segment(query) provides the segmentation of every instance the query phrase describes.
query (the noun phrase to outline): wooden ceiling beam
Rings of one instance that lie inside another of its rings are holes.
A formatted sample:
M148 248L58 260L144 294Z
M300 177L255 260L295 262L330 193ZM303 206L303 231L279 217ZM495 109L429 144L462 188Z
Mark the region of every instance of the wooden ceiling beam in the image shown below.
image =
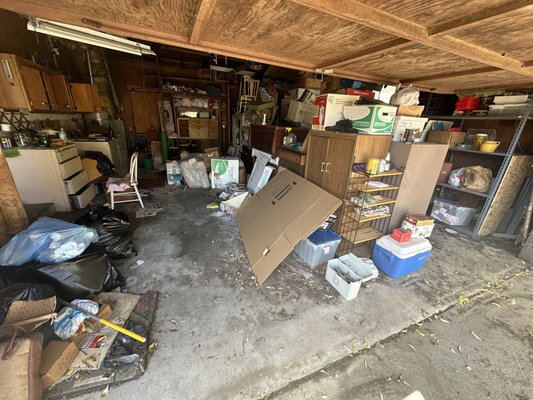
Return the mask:
M203 28L208 21L210 16L214 10L216 5L216 0L201 0L193 25L189 39L189 44L198 44L200 40Z
M531 0L511 0L506 3L500 3L483 9L475 13L466 15L462 15L456 18L445 21L429 27L429 36L436 35L447 35L455 33L458 31L483 23L488 23L505 15L524 8L531 8L533 5Z
M323 65L317 68L324 70L328 69L332 69L342 67L367 58L373 56L385 53L405 46L411 43L409 40L401 38L397 38L392 40L378 44L379 45L372 46L354 53L347 57L346 56L333 60L325 62Z
M491 50L448 35L441 35L429 36L429 29L422 25L386 12L356 0L290 0L298 4L331 16L369 27L381 32L407 39L420 44L447 52L480 63L523 75L533 77L533 70L524 68L521 61L501 54Z
M405 79L400 80L402 84L410 84L420 82L425 82L438 80L459 77L473 75L488 73L493 72L501 71L501 69L494 67L484 67L480 68L467 70L451 72L442 74L436 74Z

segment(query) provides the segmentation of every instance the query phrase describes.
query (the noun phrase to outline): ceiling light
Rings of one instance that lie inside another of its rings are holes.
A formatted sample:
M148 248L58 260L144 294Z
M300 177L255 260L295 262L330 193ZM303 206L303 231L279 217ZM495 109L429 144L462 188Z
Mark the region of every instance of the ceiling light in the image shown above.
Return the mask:
M137 55L157 55L151 50L150 46L116 36L104 33L91 29L35 18L31 18L27 25L28 30L66 39L105 48Z

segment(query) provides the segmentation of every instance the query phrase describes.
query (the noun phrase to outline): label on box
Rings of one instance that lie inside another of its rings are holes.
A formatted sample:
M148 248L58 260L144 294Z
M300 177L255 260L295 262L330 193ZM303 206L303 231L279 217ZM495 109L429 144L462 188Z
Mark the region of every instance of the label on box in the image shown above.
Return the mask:
M385 134L390 134L392 131L394 121L396 113L396 107L375 105L358 105L354 106L349 106L344 108L344 118L351 120L352 127L364 133Z

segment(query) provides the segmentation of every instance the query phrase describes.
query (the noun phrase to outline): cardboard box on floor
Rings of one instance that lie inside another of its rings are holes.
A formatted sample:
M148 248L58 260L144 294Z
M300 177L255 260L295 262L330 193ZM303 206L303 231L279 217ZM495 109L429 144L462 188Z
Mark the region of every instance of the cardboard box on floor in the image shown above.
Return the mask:
M89 182L90 182L102 176L102 174L98 171L97 167L98 161L93 159L87 158L82 158L81 161L82 161L82 165L85 170L87 173Z
M307 237L313 232L342 204L340 200L314 184L286 169L279 168L277 175L258 193L244 202L237 212L236 219L251 267L261 285L287 256L298 242Z
M53 340L45 347L41 355L41 360L39 368L39 373L44 387L47 388L53 385L62 378L65 373L70 367L77 356L79 352L78 348L74 342Z

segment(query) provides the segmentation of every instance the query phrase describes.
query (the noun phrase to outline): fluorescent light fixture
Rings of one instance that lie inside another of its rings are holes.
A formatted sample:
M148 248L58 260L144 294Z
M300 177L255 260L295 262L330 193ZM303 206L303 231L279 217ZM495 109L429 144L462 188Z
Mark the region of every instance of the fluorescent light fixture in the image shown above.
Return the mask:
M26 26L28 30L66 39L105 48L137 55L157 55L151 50L150 46L109 34L103 33L95 30L46 20L37 18L31 18Z

